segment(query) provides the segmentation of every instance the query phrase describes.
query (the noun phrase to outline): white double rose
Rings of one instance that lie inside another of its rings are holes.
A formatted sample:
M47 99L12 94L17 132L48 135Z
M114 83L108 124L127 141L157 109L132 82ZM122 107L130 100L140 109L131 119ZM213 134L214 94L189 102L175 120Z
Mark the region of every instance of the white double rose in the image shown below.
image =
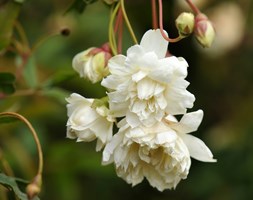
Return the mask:
M187 108L191 108L195 99L194 95L187 91L186 89L189 84L185 79L187 75L187 71L188 63L182 58L178 58L174 56L170 57L165 57L167 50L168 43L162 36L159 30L149 30L144 35L141 41L140 45L136 45L129 48L127 52L127 56L117 55L110 59L108 65L111 75L110 75L102 81L102 85L108 88L111 91L108 93L110 108L116 117L121 117L125 116L129 124L133 127L139 126L141 124L148 126L152 126L163 118L166 113L174 115L177 114L185 114Z
M67 110L68 116L69 118L67 122L67 137L73 139L77 139L78 142L82 141L87 142L93 141L93 140L97 139L97 143L96 150L98 151L102 149L107 142L109 142L112 136L112 129L114 120L109 114L109 110L105 106L95 107L91 107L95 99L89 99L85 98L78 94L72 93L70 97L66 99L68 101Z
M152 127L148 127L142 126L134 128L129 127L125 119L120 122L120 128L118 133L114 135L111 141L106 146L103 152L103 164L115 163L116 171L119 177L121 177L129 183L135 185L141 182L145 177L153 187L155 187L160 191L167 189L175 188L179 181L186 178L190 169L191 161L190 157L206 162L215 162L212 153L204 143L203 141L187 133L194 131L196 131L202 120L203 115L203 111L201 110L191 113L185 114L179 123L174 117L170 115Z

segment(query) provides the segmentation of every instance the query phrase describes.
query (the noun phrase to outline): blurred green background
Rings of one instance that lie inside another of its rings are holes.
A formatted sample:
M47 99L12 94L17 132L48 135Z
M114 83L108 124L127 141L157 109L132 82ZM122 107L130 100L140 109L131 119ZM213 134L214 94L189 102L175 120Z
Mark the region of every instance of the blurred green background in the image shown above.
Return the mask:
M32 55L28 66L28 78L22 77L16 81L16 94L0 98L0 112L9 111L17 112L28 118L39 134L43 150L45 162L43 177L43 188L39 198L47 200L57 199L61 200L132 199L161 200L169 199L174 200L188 199L197 200L246 200L253 199L253 64L253 4L250 0L224 1L226 0L194 1L213 21L218 35L212 49L202 49L196 42L194 37L190 37L178 43L169 45L169 50L171 54L184 57L189 63L189 73L187 80L191 83L188 90L195 95L196 101L193 110L203 109L205 114L203 121L198 131L194 135L200 138L209 146L218 162L213 164L200 162L193 160L190 172L187 179L180 182L176 189L159 192L151 187L146 180L133 188L116 176L113 166L101 166L101 152L95 152L95 143L78 143L66 138L66 123L67 119L65 98L72 92L76 92L86 97L103 97L106 91L97 84L93 85L82 79L72 70L71 63L75 54L92 46L99 46L108 41L108 20L110 9L100 1L87 6L82 14L72 11L64 15L72 0L40 0L34 1L28 0L22 5L17 19L23 27L31 46L40 38L60 32L63 28L68 28L71 32L69 36L56 35L45 40ZM0 124L0 157L8 161L14 172L15 176L29 180L35 175L37 167L37 156L36 147L26 127L20 122L5 124ZM128 15L139 40L145 31L152 28L150 0L130 0L125 2ZM171 37L176 36L177 32L174 25L174 21L178 14L188 9L185 2L181 0L164 1L164 26ZM0 72L10 72L15 73L18 60L17 54L8 51L0 53ZM133 44L125 27L123 46L125 50Z

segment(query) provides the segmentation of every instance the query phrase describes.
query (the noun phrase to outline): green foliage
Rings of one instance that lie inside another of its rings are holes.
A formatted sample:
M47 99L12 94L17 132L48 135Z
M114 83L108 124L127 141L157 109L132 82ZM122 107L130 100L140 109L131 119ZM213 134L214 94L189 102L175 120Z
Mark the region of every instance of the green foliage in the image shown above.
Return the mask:
M5 117L1 116L0 119L0 124L9 123L15 122L20 120L17 119L12 117L3 116Z
M86 6L93 3L97 1L98 0L74 0L71 5L68 9L67 12L73 10L79 13L81 13L85 10Z
M27 0L14 0L15 2L19 3L23 3Z
M24 67L23 75L25 80L26 80L27 85L31 88L35 88L38 84L37 75L37 71L36 64L34 56L31 56L28 60L25 66Z
M3 173L0 173L0 184L1 184L7 188L11 190L10 191L14 193L16 197L20 199L21 200L28 200L27 195L21 191L16 181L18 179L11 177L7 176ZM40 200L38 199L40 198L36 197L32 200ZM28 181L22 180L22 182L26 182ZM20 178L19 180L21 180Z
M4 72L0 72L0 92L4 93L5 94L11 94L15 92L14 81L15 83L15 76L13 74Z
M70 94L69 92L63 89L57 87L53 87L55 88L46 89L42 91L42 93L43 95L54 99L58 102L64 105L66 102L66 96L67 98Z
M72 71L60 71L56 73L50 78L48 78L46 82L43 83L43 86L46 87L51 87L56 86L60 84L70 80L71 79L76 76L76 72L73 71L75 70L70 70Z
M20 9L20 4L16 3L12 1L6 1L8 2L0 6L0 51L4 50L10 43L11 42L11 38L13 31L14 23L19 13Z

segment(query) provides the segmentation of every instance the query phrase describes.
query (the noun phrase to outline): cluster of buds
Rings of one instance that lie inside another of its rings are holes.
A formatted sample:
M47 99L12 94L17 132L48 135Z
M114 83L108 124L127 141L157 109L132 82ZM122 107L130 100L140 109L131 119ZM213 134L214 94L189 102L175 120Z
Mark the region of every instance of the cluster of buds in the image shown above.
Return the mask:
M88 80L94 83L101 81L103 77L107 76L109 72L107 67L108 61L112 56L110 48L108 43L106 43L100 48L98 48L92 47L86 50L79 53L75 56L73 60L72 65L75 71L79 73L80 77L83 77Z
M188 13L184 12L177 17L176 22L176 26L178 30L180 37L186 37L190 35L190 34L194 32L194 34L198 42L204 47L210 47L215 37L215 31L212 24L208 18L207 16L202 13L198 13L195 17L192 13Z

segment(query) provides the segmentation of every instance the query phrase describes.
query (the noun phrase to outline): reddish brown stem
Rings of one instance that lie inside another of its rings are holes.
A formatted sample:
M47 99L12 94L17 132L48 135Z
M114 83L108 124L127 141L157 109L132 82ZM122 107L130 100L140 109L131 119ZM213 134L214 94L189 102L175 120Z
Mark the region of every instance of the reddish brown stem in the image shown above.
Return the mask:
M186 1L192 10L194 12L196 13L194 14L200 14L201 13L199 9L195 6L191 0L186 0Z
M159 23L161 35L162 35L164 39L168 41L173 43L176 42L180 41L182 39L179 35L177 38L169 38L165 33L163 27L163 13L162 0L159 0Z
M158 29L158 25L157 12L156 4L156 0L151 0L152 8L152 23L153 29Z
M121 22L122 24L122 11L121 7L120 7L117 14L116 21L114 27L114 32L116 33L118 31L120 24Z

